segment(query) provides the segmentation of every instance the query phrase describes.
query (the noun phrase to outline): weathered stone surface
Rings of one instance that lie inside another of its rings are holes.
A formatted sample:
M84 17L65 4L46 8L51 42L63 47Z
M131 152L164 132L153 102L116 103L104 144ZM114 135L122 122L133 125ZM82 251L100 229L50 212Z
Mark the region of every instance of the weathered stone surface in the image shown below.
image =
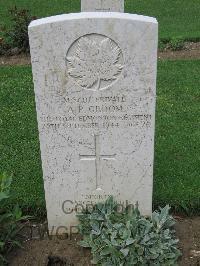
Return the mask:
M81 11L88 12L88 11L91 12L91 11L96 12L124 12L124 0L82 0L81 3Z
M87 204L106 199L109 195L113 195L118 201L124 203L139 203L139 208L143 214L150 215L152 207L153 161L154 147L154 135L156 80L157 46L157 23L154 18L118 13L92 13L87 13L63 15L39 20L32 22L29 29L32 63L41 149L42 162L49 228L51 234L56 234L55 227L64 226L68 228L77 224L76 214L74 210L77 204Z

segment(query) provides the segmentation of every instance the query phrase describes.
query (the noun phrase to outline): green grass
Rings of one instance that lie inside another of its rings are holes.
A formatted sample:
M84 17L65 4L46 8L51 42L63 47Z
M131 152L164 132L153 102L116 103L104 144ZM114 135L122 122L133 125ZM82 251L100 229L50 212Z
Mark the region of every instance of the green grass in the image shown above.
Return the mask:
M179 210L183 210L189 213L200 213L200 173L199 169L200 163L200 113L199 109L200 93L200 81L199 76L200 60L194 61L160 61L158 69L158 79L156 131L155 158L154 185L154 206L168 204ZM12 187L16 199L24 208L28 208L33 210L44 209L44 197L39 145L31 70L31 67L0 67L0 134L1 138L0 145L0 172L6 171L13 174L14 181Z
M200 213L200 132L200 81L199 77L200 61L164 61L160 62L158 70L157 108L156 112L157 116L156 123L155 167L154 176L155 180L154 185L154 201L155 205L164 204L168 203L179 210L183 210L187 213L191 213L197 211Z
M156 17L158 19L161 39L169 39L173 38L182 39L200 39L200 0L125 0L125 8L126 12L135 13ZM44 17L63 13L76 12L80 12L80 0L36 0L32 1L28 0L0 0L0 24L6 24L10 23L7 10L15 5L18 7L25 8L30 10L32 14L38 17Z
M10 174L13 174L13 190L17 199L22 206L35 209L37 206L41 207L44 200L41 165L37 127L32 78L30 67L1 67L0 70L0 136L0 172L6 171Z

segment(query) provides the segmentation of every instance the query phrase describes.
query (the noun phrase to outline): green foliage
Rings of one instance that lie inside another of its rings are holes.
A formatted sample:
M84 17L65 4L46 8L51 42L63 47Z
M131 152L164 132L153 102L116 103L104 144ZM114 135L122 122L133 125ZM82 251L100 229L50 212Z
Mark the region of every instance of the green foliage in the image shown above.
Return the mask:
M186 40L185 40L181 38L180 39L178 38L171 38L167 39L159 40L159 42L158 46L160 51L163 51L168 49L174 51L182 50L184 49Z
M167 47L168 41L167 42L164 40L159 40L158 44L158 48L160 51L164 51Z
M2 174L0 174L0 202L4 200L5 199L9 198L10 190L10 186L12 182L12 178L10 175L9 177L4 173Z
M36 17L31 16L29 10L23 9L18 9L15 5L15 7L10 9L9 11L11 22L12 22L9 29L4 29L3 33L1 34L3 38L0 44L0 53L2 54L6 52L9 48L18 48L20 52L28 52L29 50L28 26L32 20L36 19Z
M15 205L13 209L11 210L6 210L2 209L2 206L0 209L0 266L2 263L6 263L5 255L14 247L16 246L20 246L20 242L17 238L22 227L20 224L21 221L26 219L29 217L22 216L22 212L18 205ZM0 175L0 205L1 207L4 201L10 197L10 188L12 181L12 177L8 177L5 173Z
M181 50L184 49L185 43L183 39L172 38L169 43L169 48L173 51Z
M1 38L0 41L0 55L6 55L7 53L11 48L10 44L9 44L7 40L6 42L4 38Z
M80 221L80 232L84 237L80 244L81 246L90 248L93 256L93 263L98 265L109 266L114 266L118 265L122 266L143 265L164 265L173 266L177 265L177 260L180 256L180 252L177 248L178 241L175 237L172 227L175 223L173 217L169 215L169 205L159 211L152 214L152 218L146 218L142 216L137 208L126 208L126 211L119 212L117 202L116 204L111 196L105 203L99 203L91 210L87 210L85 213L77 215Z
M16 5L14 8L10 9L11 21L12 19L13 24L11 29L9 33L10 39L12 40L12 44L15 48L16 47L23 49L24 51L28 51L29 49L28 27L28 26L32 20L36 19L36 17L31 16L29 10L23 9L17 9Z

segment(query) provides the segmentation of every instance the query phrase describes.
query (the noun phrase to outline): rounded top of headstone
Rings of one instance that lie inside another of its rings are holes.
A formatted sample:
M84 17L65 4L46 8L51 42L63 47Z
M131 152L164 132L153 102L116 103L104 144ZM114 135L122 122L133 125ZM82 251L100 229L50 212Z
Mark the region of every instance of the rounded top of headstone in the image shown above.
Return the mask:
M29 26L29 28L31 28L48 24L65 21L69 20L88 19L104 19L108 18L121 19L125 19L132 20L140 22L152 23L157 24L157 22L156 18L134 14L125 13L113 12L83 12L81 13L74 13L59 15L40 19L32 21Z

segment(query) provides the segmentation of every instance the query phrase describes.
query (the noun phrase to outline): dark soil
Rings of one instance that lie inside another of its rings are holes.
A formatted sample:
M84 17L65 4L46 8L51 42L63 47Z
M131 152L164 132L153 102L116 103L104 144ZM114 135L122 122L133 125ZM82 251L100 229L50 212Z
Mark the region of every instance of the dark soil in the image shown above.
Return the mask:
M191 42L187 42L189 43L185 43L184 48L183 50L173 51L168 49L162 52L159 52L158 56L160 60L161 59L170 59L174 60L183 59L200 59L200 42L195 43Z
M174 60L181 59L200 59L200 42L195 43L191 42L187 42L189 43L185 43L184 50L174 51L167 49L165 51L161 52L158 53L158 58L161 59L170 59ZM30 56L26 54L16 54L18 55L6 56L0 56L0 66L7 65L30 65L31 63Z
M24 249L22 249L12 253L11 257L9 259L9 265L16 266L83 266L83 265L87 266L91 265L90 262L91 258L90 255L90 251L82 248L77 245L76 241L65 240L61 240L57 239L58 240L31 240L24 244Z
M76 266L90 266L91 256L89 249L84 249L78 246L77 242L79 241L78 236L77 236L72 240L62 240L57 238L52 240L48 239L42 240L29 240L24 243L24 249L14 250L10 255L8 259L11 266ZM179 263L180 266L200 266L200 216L195 218L178 218L176 226L177 236L180 240L180 244L179 245L183 255Z
M176 227L177 237L178 237L180 241L179 245L182 253L183 255L181 260L180 263L181 266L200 266L200 217L198 217L191 219L189 218L181 219L177 222Z
M5 56L0 56L0 66L4 66L8 65L6 66L19 65L30 65L31 63L30 56L26 54L17 54L19 55Z

